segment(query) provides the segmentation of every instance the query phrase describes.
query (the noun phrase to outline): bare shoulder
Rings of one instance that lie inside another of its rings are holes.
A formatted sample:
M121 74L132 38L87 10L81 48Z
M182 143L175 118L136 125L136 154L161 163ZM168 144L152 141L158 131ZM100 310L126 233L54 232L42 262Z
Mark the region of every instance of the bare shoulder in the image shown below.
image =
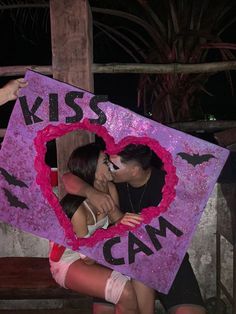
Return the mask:
M87 234L87 214L85 206L82 204L81 204L76 211L73 216L71 220L71 221L73 228L74 232L78 235L76 236L82 236Z
M77 209L74 214L71 220L72 223L74 219L86 217L86 209L84 204L82 203Z

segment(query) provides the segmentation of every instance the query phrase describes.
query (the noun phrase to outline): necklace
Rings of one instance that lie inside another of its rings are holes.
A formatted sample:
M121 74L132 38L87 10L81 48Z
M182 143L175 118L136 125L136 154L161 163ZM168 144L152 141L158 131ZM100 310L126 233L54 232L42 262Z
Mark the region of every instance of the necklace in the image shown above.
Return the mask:
M135 213L139 213L141 208L142 201L146 190L148 181L147 181L144 186L143 192L142 193L140 197L138 209L138 211L135 211L134 208L133 203L131 199L130 188L129 189L129 185L127 182L126 184L128 195L129 202L132 209L132 212Z

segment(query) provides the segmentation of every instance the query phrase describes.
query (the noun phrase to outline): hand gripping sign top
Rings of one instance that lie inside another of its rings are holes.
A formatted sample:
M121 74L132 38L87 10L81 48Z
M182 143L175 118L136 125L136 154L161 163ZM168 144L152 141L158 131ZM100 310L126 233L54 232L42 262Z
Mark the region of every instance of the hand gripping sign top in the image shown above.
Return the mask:
M25 77L29 84L22 91L11 116L0 154L0 220L1 220L32 234L52 240L67 247L80 251L100 263L137 279L162 292L167 293L174 279L201 215L220 172L228 156L227 150L162 125L109 102L102 96L96 96L88 92L28 70ZM157 207L150 207L142 210L144 221L142 225L132 228L120 224L105 230L98 230L90 239L78 239L73 232L71 223L62 210L50 184L50 169L44 162L47 142L77 129L88 130L95 133L104 139L108 153L117 153L129 143L139 143L147 145L162 159L166 173L161 202Z

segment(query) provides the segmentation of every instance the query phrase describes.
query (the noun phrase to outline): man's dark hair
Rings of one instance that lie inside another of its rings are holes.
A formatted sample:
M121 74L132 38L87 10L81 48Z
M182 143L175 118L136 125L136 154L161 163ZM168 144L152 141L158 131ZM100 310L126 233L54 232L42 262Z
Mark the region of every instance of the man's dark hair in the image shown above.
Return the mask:
M120 152L118 154L121 158L122 163L123 162L134 161L138 162L143 169L143 170L147 170L149 168L153 165L153 160L158 158L159 164L157 162L158 168L159 168L162 163L160 159L153 152L147 145L139 144L129 144Z
M153 166L160 169L163 165L163 164L161 160L149 147L149 146L141 144L129 144L120 152L118 154L121 158L122 162L134 161L138 162L143 169L144 170L146 170L152 166Z
M86 182L91 185L93 185L95 178L95 174L98 160L101 149L100 146L95 143L91 143L84 146L80 147L79 147L73 151L69 158L68 163L67 165L70 172L79 177Z

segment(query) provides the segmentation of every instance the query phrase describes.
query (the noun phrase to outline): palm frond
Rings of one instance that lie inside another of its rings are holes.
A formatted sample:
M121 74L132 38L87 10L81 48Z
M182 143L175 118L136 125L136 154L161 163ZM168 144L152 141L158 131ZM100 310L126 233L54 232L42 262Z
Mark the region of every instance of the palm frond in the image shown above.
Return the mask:
M141 34L136 31L133 30L127 27L125 27L121 26L123 27L119 27L117 28L121 31L125 31L127 33L131 33L129 34L133 35L133 37L138 39L140 42L141 43L145 46L143 47L149 48L150 46L150 45L146 39L142 36L141 35Z
M97 5L92 10L94 21L94 26L108 38L117 44L136 62L144 60L148 63L167 63L171 62L192 63L201 63L212 59L223 60L235 60L236 44L223 41L221 37L236 22L236 18L232 11L236 6L235 0L203 0L199 1L195 0L132 0L132 6L130 1L118 0L114 2L109 0L89 0ZM154 119L164 122L191 119L191 111L194 107L194 100L200 91L207 92L203 86L212 74L174 74L150 75L144 74L140 76L138 98L143 107L145 112L152 111ZM0 1L0 16L8 9L11 13L16 25L20 23L23 29L29 26L29 21L33 30L41 20L47 27L49 19L49 0L30 0ZM232 90L233 86L229 71L226 76ZM101 38L97 33L95 40Z
M155 23L154 27L155 27L160 31L160 35L164 37L166 37L166 28L159 17L158 16L155 12L151 7L151 4L146 2L146 1L141 0L137 0L137 1L145 10L148 15L153 21Z
M134 23L142 27L152 39L155 43L157 41L168 51L169 51L169 47L168 46L161 36L157 29L153 28L148 22L132 14L122 11L109 9L99 8L92 7L92 12L95 13L99 13L108 15L115 16L125 19Z
M133 58L135 62L140 62L140 59L137 58L132 51L127 47L127 43L129 45L138 53L144 58L145 56L138 46L131 40L127 36L115 29L102 23L94 21L94 25L98 28L114 41L115 43L121 47ZM125 42L124 44L119 40L121 39Z

